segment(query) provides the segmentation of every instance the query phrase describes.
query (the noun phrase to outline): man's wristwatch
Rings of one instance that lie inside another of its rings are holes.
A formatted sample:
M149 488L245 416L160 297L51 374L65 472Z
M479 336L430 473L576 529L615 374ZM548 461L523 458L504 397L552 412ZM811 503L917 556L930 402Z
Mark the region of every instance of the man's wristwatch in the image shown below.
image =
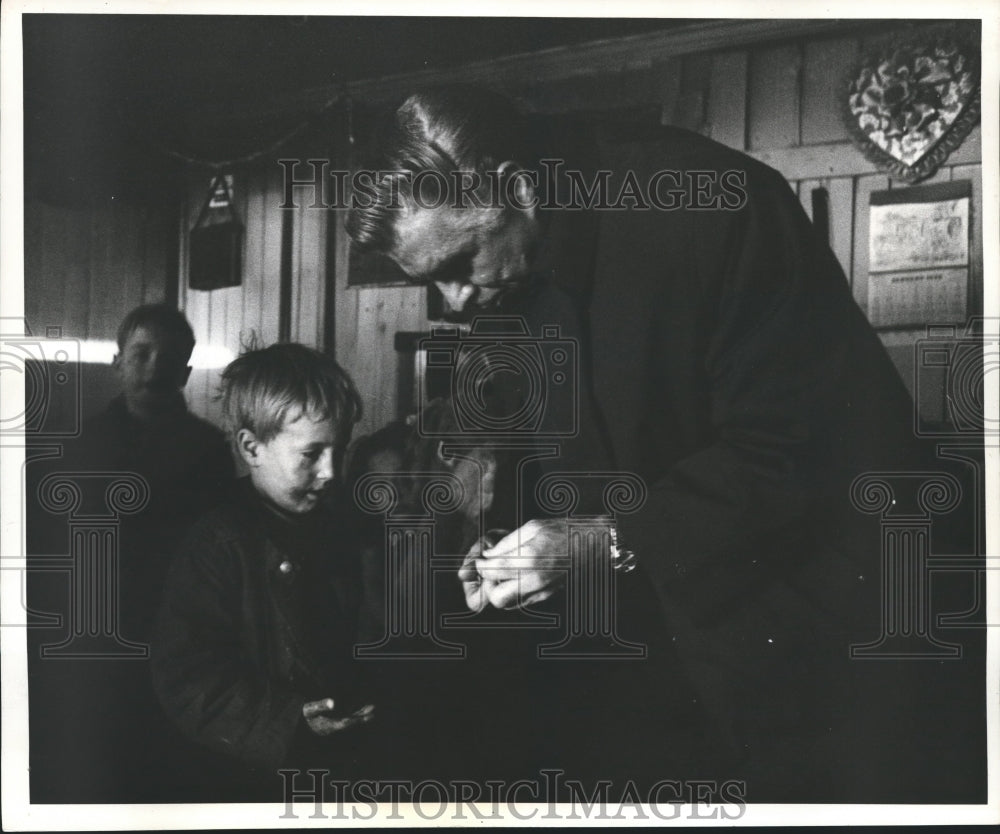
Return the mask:
M636 566L636 556L634 552L621 546L616 522L612 520L609 525L610 546L609 551L610 558L613 570L617 572L628 573L634 570Z

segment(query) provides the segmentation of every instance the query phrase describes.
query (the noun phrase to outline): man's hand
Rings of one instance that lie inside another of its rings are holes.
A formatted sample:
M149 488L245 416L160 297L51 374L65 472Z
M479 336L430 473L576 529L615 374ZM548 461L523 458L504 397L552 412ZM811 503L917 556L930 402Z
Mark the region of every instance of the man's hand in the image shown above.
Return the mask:
M469 550L458 573L458 577L462 583L467 607L472 611L477 613L484 609L489 603L481 576L476 565L477 561L481 558L485 542L481 538Z
M459 578L463 583L467 606L473 611L479 612L489 603L497 608L513 608L532 604L548 598L565 583L569 564L567 522L563 519L531 520L503 538L492 547L484 549L482 541L476 543L469 552L459 572Z
M328 698L304 703L302 710L303 715L312 732L321 736L327 736L370 721L374 718L375 710L374 705L366 705L348 716L340 718L334 718L329 715L333 710L335 705L334 699Z

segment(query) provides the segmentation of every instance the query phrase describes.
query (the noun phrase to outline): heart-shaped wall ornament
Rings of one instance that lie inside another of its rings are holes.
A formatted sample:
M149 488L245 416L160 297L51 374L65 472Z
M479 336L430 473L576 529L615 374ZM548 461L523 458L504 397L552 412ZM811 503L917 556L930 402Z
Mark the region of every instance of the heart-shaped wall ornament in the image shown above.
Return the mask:
M959 146L980 119L980 43L978 29L961 26L950 26L915 33L905 39L897 37L879 42L850 73L844 115L851 135L868 159L892 176L907 182L916 182L933 174L955 148Z

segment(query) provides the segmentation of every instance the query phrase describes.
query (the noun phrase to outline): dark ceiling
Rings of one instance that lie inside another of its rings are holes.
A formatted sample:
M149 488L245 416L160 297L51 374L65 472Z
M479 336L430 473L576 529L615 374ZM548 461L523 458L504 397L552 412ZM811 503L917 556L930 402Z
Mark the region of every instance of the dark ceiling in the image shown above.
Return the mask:
M140 165L159 169L136 135L152 136L164 144L215 158L223 149L202 137L189 116L215 106L229 113L306 89L405 72L446 67L480 60L691 24L691 19L641 19L210 16L28 14L23 16L25 141L27 174L43 176L50 188L55 177L57 189L84 191L110 178L118 188L136 184ZM242 130L249 145L281 133L281 125L267 124ZM232 156L247 149L233 147Z
M238 17L159 15L25 15L24 28L26 78L39 79L43 85L108 85L135 96L145 94L174 107L193 100L260 98L345 81L457 64L559 46L650 31L695 22L682 19L485 18L254 16Z

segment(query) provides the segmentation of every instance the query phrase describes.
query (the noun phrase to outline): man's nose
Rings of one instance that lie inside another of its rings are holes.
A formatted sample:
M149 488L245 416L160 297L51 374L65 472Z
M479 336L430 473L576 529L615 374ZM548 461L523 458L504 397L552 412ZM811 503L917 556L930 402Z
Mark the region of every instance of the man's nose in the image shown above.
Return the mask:
M476 287L470 283L460 282L436 282L437 286L448 305L450 309L456 312L462 312L466 305L474 295L476 291Z

